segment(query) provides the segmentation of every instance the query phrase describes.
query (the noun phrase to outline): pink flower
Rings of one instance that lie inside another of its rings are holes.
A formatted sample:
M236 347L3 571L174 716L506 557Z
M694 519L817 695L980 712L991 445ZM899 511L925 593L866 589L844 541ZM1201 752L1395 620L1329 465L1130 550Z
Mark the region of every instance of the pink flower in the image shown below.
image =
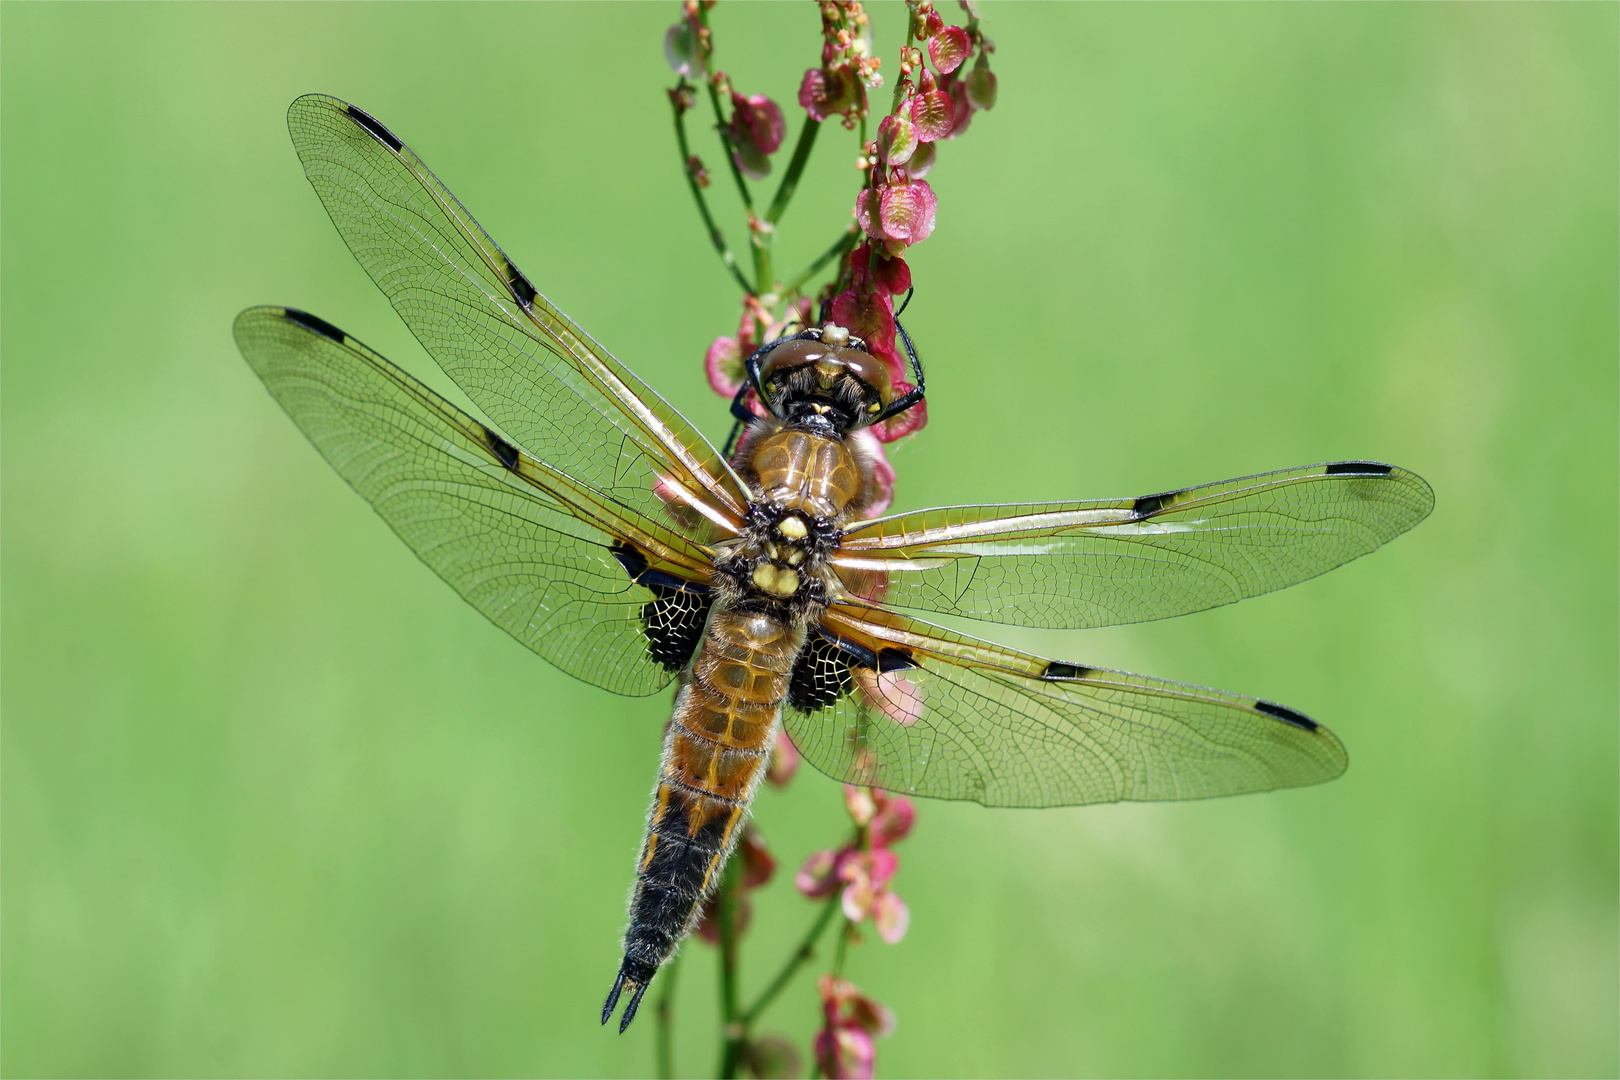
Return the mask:
M908 116L884 116L879 125L877 143L879 161L891 166L898 166L907 162L919 145L914 125Z
M892 945L903 939L909 925L909 909L889 887L900 865L890 846L910 833L916 813L909 799L874 789L845 784L846 808L859 829L856 840L836 851L818 851L807 860L795 878L795 886L809 898L824 898L839 892L840 907L848 920L858 923L870 917L883 940Z
M881 229L886 238L904 241L909 244L924 241L933 230L937 205L937 198L927 183L920 181L886 187L882 192L880 206Z
M734 158L740 170L752 179L761 179L770 173L769 156L779 148L783 140L784 122L780 108L765 95L744 96L733 90L732 95L733 110L730 125L730 132L735 152Z
M817 852L809 857L795 877L795 887L806 897L814 899L829 896L837 888L838 882L835 872L839 856L838 852L826 850Z
M896 1026L892 1012L881 1004L867 997L847 980L824 976L818 981L818 990L823 1002L824 1025L814 1041L814 1050L822 1072L828 1078L850 1078L854 1080L870 1080L875 1062L874 1039L890 1035Z
M888 847L909 835L915 823L915 807L909 798L874 790L873 795L877 808L870 825L873 846Z
M787 786L799 767L800 755L786 731L780 733L773 748L766 776L767 782L779 788Z
M930 79L925 81L928 90L916 94L911 103L911 117L919 142L928 143L943 139L951 134L955 107L949 93L933 88Z
M873 921L881 938L888 944L895 944L904 938L909 926L909 909L896 893L884 891L875 898L873 906Z
M964 28L953 26L945 26L930 37L927 43L927 50L931 61L941 74L948 74L957 70L967 57L971 49L971 40Z
M737 337L722 336L715 338L705 355L704 366L709 385L720 397L733 398L742 385L745 374L744 367L744 357Z
M855 77L846 64L829 68L813 68L806 71L799 89L798 100L811 119L820 122L834 115L850 116L857 104Z
M892 505L896 475L893 468L887 460L881 444L869 429L860 429L850 434L850 439L872 460L874 497L862 514L867 518L879 517Z

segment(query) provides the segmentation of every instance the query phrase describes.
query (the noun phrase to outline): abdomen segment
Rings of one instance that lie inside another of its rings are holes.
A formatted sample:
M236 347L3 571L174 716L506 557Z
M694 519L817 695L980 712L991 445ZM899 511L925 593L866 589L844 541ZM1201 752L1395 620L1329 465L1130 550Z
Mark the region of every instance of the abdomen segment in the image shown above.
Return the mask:
M621 968L602 1012L605 1025L623 992L632 994L621 1019L620 1031L627 1029L654 974L694 926L702 902L718 883L722 869L738 837L773 744L793 665L804 641L804 630L767 615L721 610L712 614L702 646L683 682L666 736L658 784L640 859Z

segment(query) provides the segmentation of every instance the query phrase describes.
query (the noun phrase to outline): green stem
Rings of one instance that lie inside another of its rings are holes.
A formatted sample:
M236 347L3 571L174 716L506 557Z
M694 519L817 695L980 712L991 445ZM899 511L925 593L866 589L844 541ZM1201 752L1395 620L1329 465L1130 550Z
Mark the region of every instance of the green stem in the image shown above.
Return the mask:
M846 918L840 932L832 973L834 978L841 977L847 956L849 943L855 924Z
M738 187L745 208L752 214L753 205L749 189L737 163L735 151L712 74L713 70L712 33L710 37L710 50L705 58L706 74L705 82L715 117L716 129L725 151L726 160ZM708 10L700 5L699 14L700 24L708 30Z
M790 162L764 219L773 224L779 221L794 193L816 139L821 123L807 116Z
M672 99L672 107L682 171L686 177L701 216L709 233L712 244L723 263L746 293L751 296L758 295L743 275L708 207L700 185L689 164L692 157L689 147L682 107ZM680 86L687 85L683 77Z
M661 973L663 984L656 1008L656 1055L657 1073L661 1080L671 1080L674 1074L673 1053L673 1003L675 984L681 954L677 953L665 965Z
M777 975L743 1016L741 1022L746 1033L797 973L798 969L814 957L814 948L839 908L840 896L836 891L824 905L822 911L806 936Z
M761 222L750 213L749 227L750 231L750 241L756 281L762 295L775 293L772 265L772 245L774 238L774 226L767 222Z
M817 274L830 262L840 257L853 247L859 235L859 226L851 225L841 233L837 241L833 245L793 279L783 290L783 299L792 299L800 292L805 284Z

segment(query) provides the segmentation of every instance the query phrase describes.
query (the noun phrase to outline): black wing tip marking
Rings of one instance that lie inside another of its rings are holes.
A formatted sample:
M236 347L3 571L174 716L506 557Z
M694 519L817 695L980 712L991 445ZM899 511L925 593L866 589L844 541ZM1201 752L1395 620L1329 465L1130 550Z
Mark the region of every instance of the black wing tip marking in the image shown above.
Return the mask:
M1256 710L1300 729L1311 732L1319 730L1320 726L1317 722L1298 712L1281 705L1263 700L1256 700L1253 706Z
M1137 519L1144 519L1152 516L1171 506L1186 489L1178 490L1140 497L1134 500L1132 507L1132 516Z
M1090 676L1094 669L1081 665L1054 661L1049 663L1040 677L1046 680L1065 680L1084 679Z
M1393 471L1393 466L1377 462L1361 461L1341 461L1327 464L1324 468L1323 475L1390 475Z
M283 317L339 344L344 344L347 336L341 329L314 315L294 308L282 308Z
M508 285L514 296L526 309L531 308L539 294L527 277L513 264L509 258L505 258L506 277Z
M404 144L387 127L363 110L351 104L347 104L344 108L350 117L379 141L383 143L396 153L402 150Z
M483 429L486 445L506 469L515 471L519 465L520 453L516 447L485 425Z

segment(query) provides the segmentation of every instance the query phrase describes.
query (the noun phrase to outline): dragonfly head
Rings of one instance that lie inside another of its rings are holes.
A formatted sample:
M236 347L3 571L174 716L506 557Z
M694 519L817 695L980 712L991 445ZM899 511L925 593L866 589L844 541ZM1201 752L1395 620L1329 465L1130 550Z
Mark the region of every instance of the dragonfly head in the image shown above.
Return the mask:
M867 350L865 343L846 329L829 323L778 343L765 354L759 370L759 386L773 412L788 421L839 435L867 424L879 416L894 399L887 365Z

